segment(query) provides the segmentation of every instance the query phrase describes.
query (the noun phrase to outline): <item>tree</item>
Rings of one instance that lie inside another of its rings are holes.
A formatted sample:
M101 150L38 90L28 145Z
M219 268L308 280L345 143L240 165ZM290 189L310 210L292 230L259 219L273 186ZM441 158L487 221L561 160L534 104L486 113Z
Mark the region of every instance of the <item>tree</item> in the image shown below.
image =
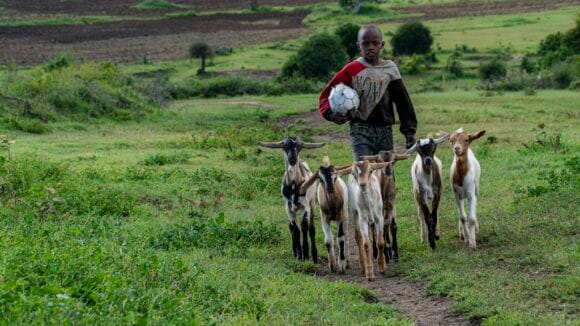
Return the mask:
M430 52L433 41L430 30L421 23L417 22L412 22L401 25L391 39L391 43L394 55L402 55L425 54Z
M360 27L358 25L351 23L347 23L338 27L335 33L341 40L341 45L345 48L350 60L353 60L359 51L357 44L358 38L358 32Z
M298 75L308 79L313 79L324 80L330 78L331 74L340 69L347 62L347 54L344 49L339 38L334 35L325 33L312 36L306 41L303 46L299 49L297 54L291 57L284 65L282 69L282 77L286 78Z
M210 47L205 43L201 42L197 42L193 44L192 44L190 48L189 49L189 53L191 58L200 58L201 60L201 66L198 70L197 73L202 75L205 71L206 64L205 63L206 59L212 55L212 51Z
M500 60L499 58L495 58L488 62L480 65L479 72L481 79L489 81L494 81L502 78L507 75L507 70L504 64Z

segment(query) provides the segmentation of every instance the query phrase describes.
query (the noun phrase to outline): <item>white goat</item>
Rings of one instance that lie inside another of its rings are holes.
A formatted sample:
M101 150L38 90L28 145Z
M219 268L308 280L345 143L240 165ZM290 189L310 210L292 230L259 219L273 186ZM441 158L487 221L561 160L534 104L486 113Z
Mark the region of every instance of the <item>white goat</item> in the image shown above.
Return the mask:
M285 207L289 222L289 226L292 239L292 245L293 255L299 259L304 260L309 259L309 250L308 237L310 235L312 260L316 263L318 259L315 241L315 229L313 221L314 217L315 192L313 188L304 195L300 195L300 189L302 185L312 174L306 162L301 161L298 156L301 149L311 149L323 147L325 143L306 143L301 141L298 137L294 138L286 136L281 142L259 142L259 145L268 148L282 148L284 153L285 171L282 181L281 192L285 202ZM301 224L302 236L302 246L300 242L300 230L297 225L296 220L296 215L299 210L303 211Z
M369 237L369 228L373 225L374 236L378 243L378 264L380 273L385 273L387 268L384 251L385 245L383 235L384 226L383 207L379 182L376 176L372 175L372 170L381 169L392 163L371 163L367 160L355 162L349 167L338 171L339 176L349 174L348 184L349 214L354 217L355 229L355 238L359 252L359 260L361 271L369 281L374 280L373 263L371 249L371 243Z
M476 249L476 234L479 230L478 221L476 215L477 196L479 191L479 183L481 170L480 165L469 146L471 142L481 137L485 134L485 130L481 130L474 134L468 134L461 128L449 135L449 140L452 145L454 153L454 159L450 171L451 184L455 195L455 200L459 209L460 216L458 228L461 240L468 241L470 248ZM469 215L466 214L464 207L464 199L467 199L469 208Z
M388 165L382 169L374 170L373 174L378 178L380 185L383 204L383 214L385 221L384 235L386 247L385 250L387 264L391 259L398 260L399 256L397 237L396 210L396 188L394 170L394 165L396 161L407 159L410 155L398 155L391 151L380 151L379 154L370 156L363 156L362 159L381 163L384 162L392 162L392 165Z
M344 274L348 261L347 246L345 237L348 221L348 192L347 187L343 180L337 176L337 172L334 166L330 165L329 157L325 156L323 160L323 165L301 186L301 193L306 194L309 188L316 182L318 183L317 187L317 197L320 208L322 226L325 237L325 244L328 252L329 262L329 266L332 272L337 271ZM339 247L339 257L338 264L335 256L334 241L330 226L330 221L336 221L338 228L338 232L337 240Z
M431 138L423 139L419 140L412 148L407 151L407 155L417 151L418 154L412 166L411 171L414 197L417 205L418 215L421 231L420 238L422 244L427 237L433 251L436 247L436 242L439 238L437 226L437 213L442 191L442 182L441 178L442 172L442 166L441 162L435 155L437 145L447 140L448 136L444 136L435 140ZM432 203L431 212L429 209L428 204L431 199Z

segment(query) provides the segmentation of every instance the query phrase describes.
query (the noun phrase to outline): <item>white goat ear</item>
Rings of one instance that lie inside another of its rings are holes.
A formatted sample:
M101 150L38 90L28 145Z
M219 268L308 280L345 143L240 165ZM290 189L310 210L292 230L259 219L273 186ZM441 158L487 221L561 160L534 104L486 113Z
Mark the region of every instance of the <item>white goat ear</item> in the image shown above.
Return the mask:
M324 144L326 143L304 143L306 142L302 143L302 148L307 149L313 149L320 148L326 145Z
M283 148L283 141L277 142L261 142L261 141L257 143L262 147L271 148Z
M485 135L486 131L487 130L481 130L474 134L468 134L469 140L472 141L477 139Z
M435 145L438 145L448 140L449 139L449 135L448 134L446 135L441 137L434 140Z

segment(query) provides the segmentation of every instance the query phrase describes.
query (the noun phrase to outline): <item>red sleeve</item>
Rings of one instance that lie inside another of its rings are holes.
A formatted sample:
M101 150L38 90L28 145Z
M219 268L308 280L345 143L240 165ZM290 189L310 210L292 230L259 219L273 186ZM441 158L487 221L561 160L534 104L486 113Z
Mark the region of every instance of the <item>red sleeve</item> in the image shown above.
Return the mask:
M334 76L330 81L325 87L321 93L319 99L319 105L318 110L320 114L323 118L327 119L327 113L330 108L330 104L328 100L332 87L338 84L342 83L346 85L351 86L353 77L357 74L364 69L364 65L357 61L353 61L345 66L338 72Z

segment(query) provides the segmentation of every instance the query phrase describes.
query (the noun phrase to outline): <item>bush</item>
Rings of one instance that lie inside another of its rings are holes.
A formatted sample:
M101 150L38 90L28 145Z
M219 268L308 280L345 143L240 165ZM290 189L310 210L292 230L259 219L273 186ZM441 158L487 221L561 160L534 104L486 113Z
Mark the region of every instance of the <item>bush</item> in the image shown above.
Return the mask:
M340 69L347 62L347 54L344 49L339 38L337 36L324 33L312 36L299 50L298 53L287 61L282 69L282 77L287 78L297 75L308 79L325 80L331 77L331 74Z
M554 66L551 72L551 79L553 83L554 87L561 89L568 88L574 79L575 75L574 74L574 68L572 64L565 63L561 63L555 66Z
M424 60L421 56L413 55L404 60L402 65L401 66L401 70L406 74L415 75L424 72L426 69L424 62Z
M430 30L421 23L417 22L412 22L401 25L391 39L391 43L393 50L393 54L397 56L398 55L425 54L430 52L433 41Z
M479 70L480 77L484 80L489 81L497 80L506 76L507 74L507 70L505 66L498 58L493 58L490 62L480 65Z
M359 53L359 49L357 45L358 39L358 32L360 28L358 25L351 23L347 23L338 27L335 33L341 40L341 43L346 50L350 60L353 60L358 53Z
M448 59L445 69L445 71L454 76L458 77L462 77L464 73L463 68L459 59L461 54L457 53L453 53Z

